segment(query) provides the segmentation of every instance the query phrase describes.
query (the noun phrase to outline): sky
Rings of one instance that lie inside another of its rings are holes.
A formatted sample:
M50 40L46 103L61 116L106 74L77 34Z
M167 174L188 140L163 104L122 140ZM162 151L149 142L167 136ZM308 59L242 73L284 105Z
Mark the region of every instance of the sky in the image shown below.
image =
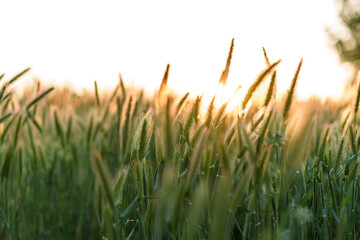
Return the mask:
M235 44L228 82L228 87L231 91L241 84L243 93L266 66L263 56L262 47L266 49L271 62L282 60L278 68L278 89L281 94L289 87L299 61L302 56L304 60L298 84L297 95L300 99L315 96L341 98L346 80L350 75L349 66L340 63L337 54L331 47L325 28L338 27L337 11L332 0L295 0L213 1L77 1L1 0L0 5L0 71L9 77L29 66L33 70L20 82L23 86L31 84L34 77L54 86L69 85L76 89L86 88L92 89L96 79L100 89L113 89L118 82L118 74L121 73L126 84L132 84L151 92L159 88L166 65L170 63L169 87L180 94L187 92L194 94L215 93L221 73L224 68L231 40L235 37Z

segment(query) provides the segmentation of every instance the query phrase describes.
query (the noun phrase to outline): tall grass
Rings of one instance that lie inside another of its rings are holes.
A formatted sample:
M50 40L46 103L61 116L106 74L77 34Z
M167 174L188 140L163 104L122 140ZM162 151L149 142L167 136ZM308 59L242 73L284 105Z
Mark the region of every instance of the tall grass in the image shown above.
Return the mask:
M286 99L278 108L268 103L275 97L276 76L273 72L280 61L271 64L265 54L268 66L253 83L239 106L241 114L226 112L227 102L217 109L212 99L205 114L200 113L202 98L190 99L188 93L181 97L170 95L165 91L169 73L169 64L166 70L158 94L146 99L141 91L130 91L119 75L119 84L111 95L99 94L95 81L95 94L78 96L62 90L50 88L31 91L19 98L12 94L11 83L29 70L24 71L4 83L0 93L0 132L1 136L0 155L0 239L356 239L360 238L359 197L360 186L358 152L360 141L357 118L349 123L341 118L348 110L342 106L297 102L294 95L302 61L298 66ZM264 104L257 106L250 102L252 95L259 85L270 75L270 81ZM347 103L357 113L359 96L354 95L355 104ZM225 69L229 69L233 45L232 41ZM224 72L220 78L225 85L226 80Z

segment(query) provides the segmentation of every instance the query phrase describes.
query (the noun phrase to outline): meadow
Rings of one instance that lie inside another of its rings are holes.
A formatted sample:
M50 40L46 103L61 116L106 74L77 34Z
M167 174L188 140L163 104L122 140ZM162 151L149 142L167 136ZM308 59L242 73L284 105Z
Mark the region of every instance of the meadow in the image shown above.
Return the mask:
M268 67L257 77L236 109L229 112L226 101L219 107L214 104L216 97L201 112L202 97L190 98L190 93L180 97L166 90L171 65L166 69L158 91L149 97L141 90L129 89L119 74L119 83L112 93L99 92L95 81L93 93L79 95L68 89L45 88L39 83L19 94L10 86L30 70L26 69L10 79L1 74L0 110L0 239L359 239L360 228L359 135L359 114L360 86L358 81L351 99L338 102L311 100L300 102L296 100L296 87L303 60L294 71L294 78L289 80L289 91L282 97L276 95L276 68L280 61L270 62L264 49L264 58ZM219 85L225 85L230 68L233 44L232 42L225 68L220 78ZM261 84L267 84L262 101L252 98Z

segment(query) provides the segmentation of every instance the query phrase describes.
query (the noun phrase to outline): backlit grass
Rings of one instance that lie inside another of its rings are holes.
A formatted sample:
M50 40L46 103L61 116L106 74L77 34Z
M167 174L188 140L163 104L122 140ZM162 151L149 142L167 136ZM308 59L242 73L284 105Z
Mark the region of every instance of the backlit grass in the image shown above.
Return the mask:
M0 239L359 239L360 213L358 155L360 142L358 114L359 92L354 95L354 102L344 103L321 102L313 99L299 104L294 97L302 60L294 71L294 78L289 80L289 90L282 100L276 99L276 67L281 61L271 63L264 50L268 67L255 80L237 109L228 112L226 102L218 108L214 105L215 95L205 112L201 112L202 97L191 99L188 94L181 96L169 95L166 89L167 81L171 79L171 70L168 64L158 92L148 97L141 91L127 90L121 77L114 92L106 95L96 89L102 82L95 82L95 94L79 96L69 91L37 86L20 97L11 90L11 84L29 69L12 78L3 77L0 99ZM271 79L263 103L250 102L252 95L265 78ZM229 70L234 43L232 42L225 69L218 83L225 85Z

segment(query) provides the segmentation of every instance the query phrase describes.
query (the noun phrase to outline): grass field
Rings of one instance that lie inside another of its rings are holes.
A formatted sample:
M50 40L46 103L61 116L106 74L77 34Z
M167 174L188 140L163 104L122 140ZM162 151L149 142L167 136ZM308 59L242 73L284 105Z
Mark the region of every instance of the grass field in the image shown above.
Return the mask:
M310 100L301 103L295 100L296 85L302 61L294 72L294 78L289 80L289 90L283 98L276 98L276 67L280 62L270 63L265 54L268 67L257 78L236 110L228 112L226 101L220 108L214 105L215 98L207 107L207 111L201 112L202 97L191 99L188 94L179 97L166 91L170 67L166 70L158 91L152 96L147 96L142 91L128 90L120 76L118 87L110 94L98 92L96 81L94 94L77 95L65 89L44 88L39 84L21 94L14 94L10 85L29 70L7 80L3 75L0 100L0 239L360 239L360 220L359 148L360 142L358 113L360 96L360 89L354 89L352 100L339 103ZM264 93L263 102L253 100L252 96L260 84L264 84L267 78L268 91ZM230 66L232 47L219 83L225 85Z

